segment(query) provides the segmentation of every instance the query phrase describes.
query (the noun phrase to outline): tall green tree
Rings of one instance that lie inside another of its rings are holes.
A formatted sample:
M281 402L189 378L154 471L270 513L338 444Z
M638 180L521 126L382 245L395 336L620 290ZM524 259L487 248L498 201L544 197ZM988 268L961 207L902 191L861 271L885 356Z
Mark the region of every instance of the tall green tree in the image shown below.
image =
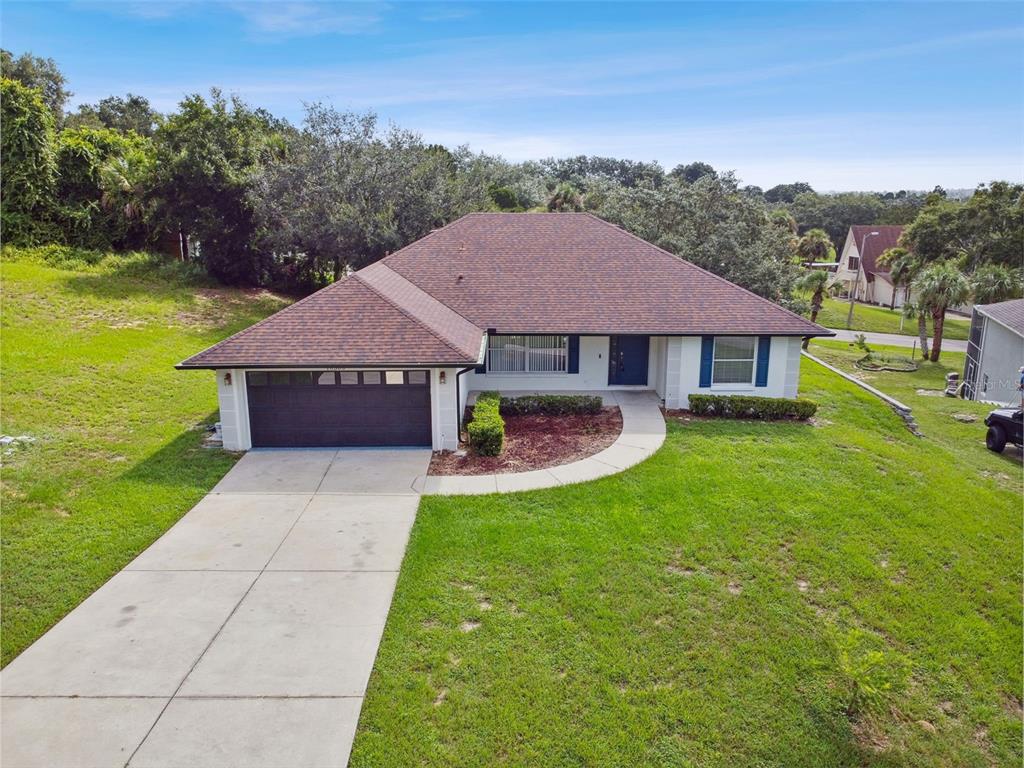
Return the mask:
M256 222L249 192L261 168L283 150L283 135L288 129L287 124L260 110L253 110L237 97L227 98L214 89L207 100L198 94L189 96L180 103L178 111L167 118L154 133L155 152L153 181L150 187L151 221L154 230L180 234L184 241L191 244L190 254L199 258L209 273L228 284L263 284L271 277L272 257L255 246Z
M800 290L811 293L810 316L811 322L816 322L819 313L823 305L824 296L827 289L829 274L823 270L812 270L805 273L797 282L795 287ZM809 338L805 338L802 343L802 348L807 350Z
M0 76L18 81L27 88L39 90L42 101L51 111L55 127L60 127L64 117L64 106L73 93L66 88L66 79L53 58L40 58L26 52L16 57L8 50L0 49Z
M672 169L670 175L688 183L692 183L705 176L713 176L717 175L714 167L707 163L698 161L693 163L679 165Z
M132 131L141 136L148 137L152 136L160 120L160 115L151 106L148 100L141 96L129 93L124 97L111 96L101 100L96 104L83 104L78 107L77 111L66 118L67 127L109 128L124 132Z
M802 264L807 265L813 263L836 262L836 252L832 242L827 233L820 229L810 229L797 241L796 252Z
M152 145L150 141L133 133L125 134L106 128L79 128L62 130L57 141L57 181L53 216L64 243L94 249L123 249L141 247L145 241L145 231L134 207L113 204L114 182L110 174L112 168L123 167L127 173L129 164L151 168Z
M5 242L16 244L32 244L43 241L52 236L45 227L52 209L57 167L55 152L54 123L53 113L45 104L40 90L28 87L15 80L0 77L0 156L3 166L0 175L0 217Z
M984 264L998 264L1012 269L1020 267L1024 258L1024 185L999 181L980 186L958 210L958 224L956 231L963 252L967 257L967 268L971 270Z
M970 277L971 287L974 302L981 304L995 303L1021 297L1024 293L1024 280L1020 269L1014 270L1000 264L987 264L978 268Z
M751 197L740 190L733 175L726 172L715 177L705 176L690 184L673 179L668 179L662 187L643 186L611 189L597 213L604 218L657 245L768 299L790 306L796 306L793 288L801 271L793 262L792 236L790 232L771 223L766 206L759 198Z
M820 194L812 192L804 192L796 196L788 208L799 224L802 232L811 229L822 229L828 234L837 250L841 248L851 225L878 223L886 206L876 195L863 193Z
M439 227L469 209L478 210L487 206L487 186L467 181L477 177L471 167L478 159L461 152L425 145L419 135L393 127L382 132L375 114L343 112L315 104L308 107L303 130L289 137L282 157L263 166L249 195L256 214L259 248L273 254L281 277L298 288L314 287L374 261Z
M949 307L961 304L967 301L970 296L970 284L967 278L953 261L941 261L926 266L915 278L913 286L919 297L919 303L931 313L933 328L933 338L929 359L936 363L940 358L943 335L945 313Z

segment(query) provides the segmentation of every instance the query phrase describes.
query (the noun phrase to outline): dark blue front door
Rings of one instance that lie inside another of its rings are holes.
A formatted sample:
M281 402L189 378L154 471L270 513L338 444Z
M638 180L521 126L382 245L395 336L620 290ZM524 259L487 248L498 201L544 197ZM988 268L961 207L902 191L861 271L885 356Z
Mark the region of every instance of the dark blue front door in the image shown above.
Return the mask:
M646 385L648 372L649 336L624 335L610 337L609 364L609 375L608 384L613 385Z

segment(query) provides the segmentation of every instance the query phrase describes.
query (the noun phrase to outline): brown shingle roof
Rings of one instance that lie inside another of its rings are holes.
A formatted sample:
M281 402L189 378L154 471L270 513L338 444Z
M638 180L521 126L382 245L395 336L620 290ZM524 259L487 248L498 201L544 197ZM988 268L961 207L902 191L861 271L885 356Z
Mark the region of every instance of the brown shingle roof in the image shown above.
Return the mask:
M384 263L478 326L504 332L536 333L741 334L820 335L828 333L819 326L590 214L478 214L468 215L387 257Z
M367 281L358 273L329 286L182 362L181 368L303 366L471 364L477 362L483 333L463 319L424 295L399 276L392 280L380 270L375 270ZM408 305L400 307L395 301L404 299Z
M1024 299L1016 299L1007 301L985 305L976 305L975 308L981 313L993 319L1006 326L1020 335L1024 337Z
M716 334L828 335L825 329L589 214L470 214L181 363L181 367L216 367L471 364L477 361L484 328L503 333L609 334L622 333L681 335Z
M887 249L897 247L899 238L903 230L903 226L889 225L853 225L851 229L855 245L859 252L863 243L864 251L861 255L862 268L869 277L876 273L888 275L889 269L878 267L877 260ZM864 238L872 232L878 232L877 236Z

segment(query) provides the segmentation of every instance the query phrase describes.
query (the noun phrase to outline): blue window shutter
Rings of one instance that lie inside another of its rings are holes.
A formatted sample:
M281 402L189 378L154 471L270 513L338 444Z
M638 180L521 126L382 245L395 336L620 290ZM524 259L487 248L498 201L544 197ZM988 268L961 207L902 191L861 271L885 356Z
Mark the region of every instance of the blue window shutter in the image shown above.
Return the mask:
M710 387L712 382L712 373L714 336L703 336L701 343L701 356L699 386L702 388Z
M579 374L579 335L570 335L568 338L568 374Z
M766 387L768 379L768 371L771 341L771 336L760 336L757 351L757 363L755 383L755 387Z

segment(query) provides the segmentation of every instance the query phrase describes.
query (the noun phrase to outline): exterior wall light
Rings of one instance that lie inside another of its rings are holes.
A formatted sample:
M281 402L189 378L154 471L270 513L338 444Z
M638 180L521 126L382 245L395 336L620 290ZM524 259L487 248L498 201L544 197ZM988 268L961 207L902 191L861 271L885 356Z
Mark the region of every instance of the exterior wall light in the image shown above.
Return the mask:
M232 382L232 376L230 372L226 372L224 375L224 384L227 386L231 386Z
M446 382L446 373L443 369L439 373L439 384L444 385Z

